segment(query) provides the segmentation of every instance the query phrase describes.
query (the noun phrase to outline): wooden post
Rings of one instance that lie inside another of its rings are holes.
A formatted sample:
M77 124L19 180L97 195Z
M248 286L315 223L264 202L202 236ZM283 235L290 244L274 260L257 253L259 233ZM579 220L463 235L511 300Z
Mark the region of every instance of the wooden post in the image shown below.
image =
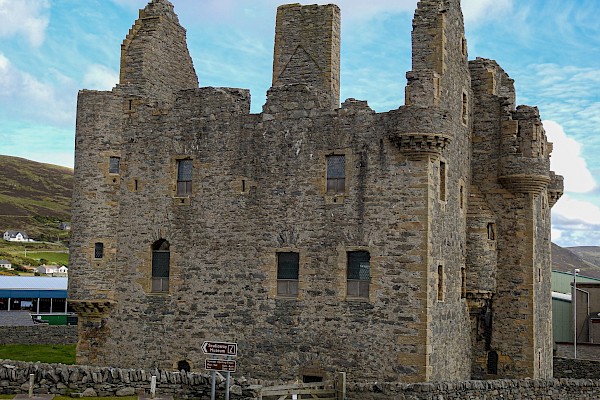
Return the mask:
M344 372L338 372L336 378L336 380L335 385L336 383L337 399L340 400L346 400L346 373Z

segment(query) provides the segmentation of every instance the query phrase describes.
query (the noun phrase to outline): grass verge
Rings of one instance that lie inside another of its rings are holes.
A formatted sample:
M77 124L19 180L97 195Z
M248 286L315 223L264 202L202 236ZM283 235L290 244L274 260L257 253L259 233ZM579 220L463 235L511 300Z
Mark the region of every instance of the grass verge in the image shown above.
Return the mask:
M19 361L51 363L74 364L76 355L76 345L32 345L10 344L0 345L0 359L7 359Z

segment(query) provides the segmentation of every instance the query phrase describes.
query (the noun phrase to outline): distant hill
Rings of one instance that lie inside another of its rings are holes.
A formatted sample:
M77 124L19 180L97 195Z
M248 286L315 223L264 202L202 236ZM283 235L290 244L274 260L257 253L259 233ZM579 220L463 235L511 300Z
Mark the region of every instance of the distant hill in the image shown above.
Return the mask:
M23 230L31 237L37 240L43 240L56 241L58 237L66 238L67 232L58 229L58 225L61 221L68 222L71 218L71 202L73 182L73 169L49 164L40 163L17 157L0 155L0 231L13 230Z
M600 278L600 247L595 246L577 247L572 247L564 248L552 243L552 269L565 272L572 272L574 268L579 268L581 270L581 274L589 277Z

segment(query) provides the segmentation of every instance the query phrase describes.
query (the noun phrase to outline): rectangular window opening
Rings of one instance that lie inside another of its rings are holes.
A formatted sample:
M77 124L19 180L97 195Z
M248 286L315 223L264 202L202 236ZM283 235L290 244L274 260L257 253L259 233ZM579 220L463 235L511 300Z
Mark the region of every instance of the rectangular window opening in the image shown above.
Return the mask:
M189 159L183 159L177 161L177 188L176 193L177 197L187 197L191 195L192 191L192 182L193 160Z
M102 259L104 254L104 247L103 243L99 242L96 242L94 245L94 258L97 259Z
M326 189L327 193L340 194L345 192L345 155L331 155L326 157L327 165L327 187Z
M295 252L281 252L277 254L277 294L283 296L296 297L298 294L299 270L299 253Z
M118 174L120 171L120 157L112 156L109 159L109 173L114 174Z
M347 297L365 298L369 298L369 288L371 279L370 268L370 253L366 251L351 251L347 253Z
M170 259L170 251L166 248L160 248L152 251L152 292L169 292Z

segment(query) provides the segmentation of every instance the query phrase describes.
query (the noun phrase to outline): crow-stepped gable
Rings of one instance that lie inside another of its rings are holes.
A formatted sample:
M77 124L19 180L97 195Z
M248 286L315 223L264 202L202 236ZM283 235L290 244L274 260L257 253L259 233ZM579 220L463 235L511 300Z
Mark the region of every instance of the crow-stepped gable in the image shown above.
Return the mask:
M340 105L340 9L334 5L285 5L278 8L272 83L262 113L251 115L248 89L200 87L187 48L185 34L169 0L152 0L140 15L122 44L120 82L111 92L81 90L78 100L71 256L70 297L80 311L77 362L86 364L202 370L204 360L201 345L204 340L237 341L239 373L252 378L326 380L334 371L346 371L352 381L441 381L496 377L552 377L550 269L550 209L562 194L562 178L548 169L551 150L536 107L516 106L513 81L495 61L478 58L469 62L459 0L420 0L412 23L413 63L407 77L404 105L385 113L375 113L364 100L347 99Z

